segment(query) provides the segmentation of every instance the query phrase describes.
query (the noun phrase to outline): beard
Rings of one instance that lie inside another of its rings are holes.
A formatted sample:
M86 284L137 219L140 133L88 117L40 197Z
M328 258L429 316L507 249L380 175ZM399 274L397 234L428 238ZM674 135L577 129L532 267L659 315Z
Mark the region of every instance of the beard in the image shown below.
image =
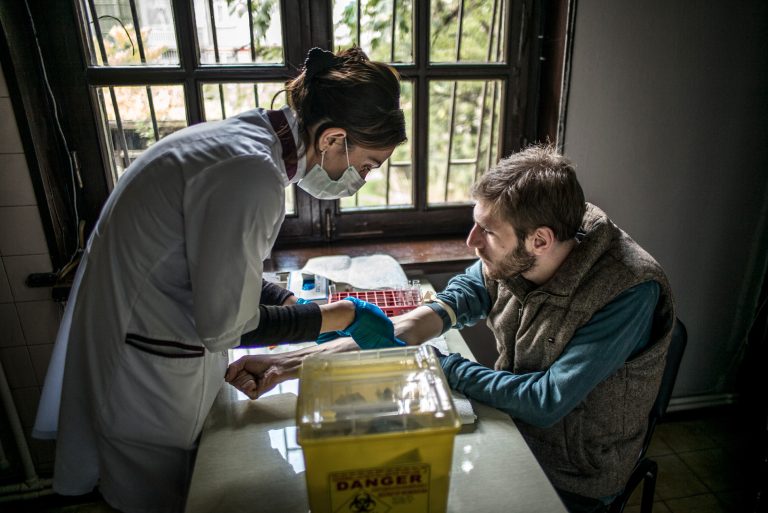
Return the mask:
M505 255L501 261L497 263L492 263L480 253L480 255L483 259L488 277L494 280L503 280L510 279L529 270L534 267L536 260L535 256L526 251L523 241L519 241L517 246L512 251Z

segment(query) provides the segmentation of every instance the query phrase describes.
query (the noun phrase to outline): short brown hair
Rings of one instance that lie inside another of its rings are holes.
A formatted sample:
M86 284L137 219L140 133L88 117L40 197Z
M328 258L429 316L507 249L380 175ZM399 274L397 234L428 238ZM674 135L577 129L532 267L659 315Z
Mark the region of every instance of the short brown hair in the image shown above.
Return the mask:
M581 224L586 208L583 191L577 179L573 165L551 145L539 143L501 160L477 181L472 188L472 198L489 202L495 212L515 227L517 237L522 240L538 227L545 226L552 229L557 239L564 241L575 237Z
M289 105L297 114L300 133L306 146L327 128L336 127L346 130L348 143L374 149L381 149L393 147L407 140L404 114L400 106L400 78L398 72L387 64L369 60L364 51L357 47L352 47L337 54L317 48L311 49L300 74L286 84ZM309 134L309 129L318 124L314 134Z

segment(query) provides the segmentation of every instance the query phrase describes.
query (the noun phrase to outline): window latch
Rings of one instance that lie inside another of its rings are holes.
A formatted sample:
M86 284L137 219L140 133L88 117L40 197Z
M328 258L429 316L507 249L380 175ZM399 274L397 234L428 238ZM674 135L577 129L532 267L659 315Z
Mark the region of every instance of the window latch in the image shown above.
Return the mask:
M329 242L332 240L333 225L332 222L331 210L326 208L324 212L325 220L325 240Z

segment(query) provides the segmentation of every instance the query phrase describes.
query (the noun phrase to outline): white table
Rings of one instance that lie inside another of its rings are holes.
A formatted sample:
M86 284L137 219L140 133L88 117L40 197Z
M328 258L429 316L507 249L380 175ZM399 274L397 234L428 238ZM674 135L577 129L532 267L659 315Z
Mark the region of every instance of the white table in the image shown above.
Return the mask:
M283 384L270 395L251 401L227 384L223 386L207 419L202 435L187 502L186 513L236 512L307 513L308 505L301 448L296 444L295 418L297 379ZM478 403L472 403L478 418L474 425L465 425L455 438L448 507L448 511L458 513L567 513L555 491L509 416L497 410ZM450 350L474 359L461 335L454 329L445 335Z

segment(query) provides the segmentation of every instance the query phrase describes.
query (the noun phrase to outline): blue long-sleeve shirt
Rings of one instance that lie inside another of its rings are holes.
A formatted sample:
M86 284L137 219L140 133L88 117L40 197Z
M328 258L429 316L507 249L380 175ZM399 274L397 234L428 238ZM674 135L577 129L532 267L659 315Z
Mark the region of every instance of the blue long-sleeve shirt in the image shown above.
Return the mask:
M471 398L492 406L528 423L543 427L552 425L567 414L582 401L595 386L617 371L625 361L641 351L649 343L653 312L659 297L659 284L649 280L627 290L593 315L589 322L577 330L561 355L547 370L523 374L493 370L455 354L441 358L441 364L451 387ZM481 262L479 260L463 274L453 278L443 292L436 294L438 298L454 310L457 320L453 327L458 328L473 324L487 316L491 306L490 297L483 283ZM438 303L430 306L444 319L444 329L451 327L444 309Z

